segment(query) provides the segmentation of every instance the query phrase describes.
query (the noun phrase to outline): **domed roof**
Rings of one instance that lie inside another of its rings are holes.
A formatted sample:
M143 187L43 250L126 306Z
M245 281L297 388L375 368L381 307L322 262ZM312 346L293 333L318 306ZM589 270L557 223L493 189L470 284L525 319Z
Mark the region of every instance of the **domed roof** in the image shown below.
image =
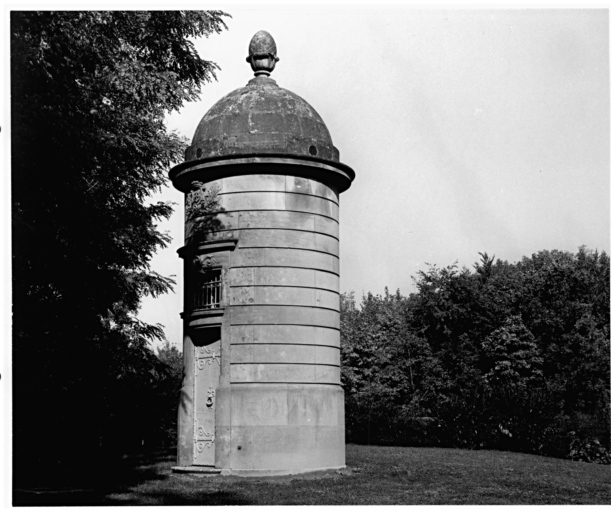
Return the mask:
M260 75L249 81L246 86L233 91L221 99L204 115L197 128L191 145L186 151L186 160L233 155L256 154L289 154L294 156L303 155L339 162L339 152L333 145L330 133L319 114L306 101L296 94L278 86L274 80L266 76Z
M271 35L264 31L260 31L250 40L248 60L256 76L246 86L233 91L221 99L204 115L197 128L191 145L186 152L186 161L235 155L276 154L312 157L339 162L339 152L333 145L330 133L320 116L304 99L292 92L280 87L269 76L278 60L275 43Z

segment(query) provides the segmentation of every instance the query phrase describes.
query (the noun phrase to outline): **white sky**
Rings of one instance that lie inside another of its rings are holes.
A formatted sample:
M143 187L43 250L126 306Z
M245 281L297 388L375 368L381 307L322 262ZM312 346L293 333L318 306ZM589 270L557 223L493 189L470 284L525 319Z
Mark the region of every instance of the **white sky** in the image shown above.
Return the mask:
M316 8L285 9L275 5L267 9L224 8L232 15L227 32L196 42L201 56L220 65L217 82L204 86L200 102L190 104L168 120L168 126L191 139L202 116L220 97L245 84L253 75L245 60L251 36L262 28L276 39L280 59L272 76L280 86L297 93L312 105L327 124L342 161L355 169L356 179L340 200L341 291L382 293L385 287L407 294L413 290L411 277L428 264L472 266L481 251L512 262L543 249L577 250L580 245L609 252L609 31L607 10L434 10L351 8L324 9ZM177 293L144 301L141 319L165 324L167 338L181 346L182 264L175 251L183 244L183 196L171 188L162 197L179 203L171 220L160 227L173 235L173 244L153 258L153 270L178 277Z

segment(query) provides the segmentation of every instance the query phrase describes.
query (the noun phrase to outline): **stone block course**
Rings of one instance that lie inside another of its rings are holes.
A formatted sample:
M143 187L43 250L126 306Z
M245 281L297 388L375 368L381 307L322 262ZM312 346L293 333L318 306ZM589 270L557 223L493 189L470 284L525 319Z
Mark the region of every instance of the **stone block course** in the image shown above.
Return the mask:
M302 287L274 286L232 286L230 289L230 305L286 305L320 307L331 309L339 311L339 295L334 292L312 288Z
M331 254L311 250L301 249L253 248L246 248L234 251L231 255L231 260L230 264L233 268L240 267L275 267L273 266L313 269L334 273L339 276L339 261L338 257Z
M315 326L291 325L274 325L235 325L231 326L231 344L250 343L256 343L305 344L309 344L333 347L340 347L340 333L338 329Z
M280 324L291 325L319 326L339 329L339 316L337 312L332 310L312 307L294 306L264 306L260 305L246 306L237 305L232 307L231 321L231 325L257 324L269 324L276 325Z
M309 288L314 288L339 293L339 278L336 274L313 269L301 268L265 267L241 267L239 268L232 268L228 273L227 279L230 286L289 286Z

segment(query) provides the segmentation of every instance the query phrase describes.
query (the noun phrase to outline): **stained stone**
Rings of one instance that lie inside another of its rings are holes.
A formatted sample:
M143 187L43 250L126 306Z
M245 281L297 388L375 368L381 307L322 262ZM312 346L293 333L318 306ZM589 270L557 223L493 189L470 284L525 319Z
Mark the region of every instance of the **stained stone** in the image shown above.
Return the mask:
M355 171L339 161L339 154L320 115L303 98L278 86L269 76L278 61L276 44L271 35L262 30L253 37L247 59L256 75L247 85L225 96L202 117L184 161L169 172L175 187L185 193L185 246L178 251L184 261L185 283L184 312L184 377L179 406L177 471L195 471L207 474L278 475L338 469L345 466L344 393L340 383L339 288L339 194L350 187Z

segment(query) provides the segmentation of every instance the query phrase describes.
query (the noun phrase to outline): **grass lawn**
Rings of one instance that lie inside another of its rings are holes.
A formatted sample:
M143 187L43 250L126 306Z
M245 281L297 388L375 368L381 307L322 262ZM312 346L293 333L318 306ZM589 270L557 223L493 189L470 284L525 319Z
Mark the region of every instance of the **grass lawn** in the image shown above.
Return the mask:
M348 445L346 451L348 470L340 473L303 477L262 478L208 477L189 474L172 474L170 467L175 463L173 454L161 455L152 460L108 472L108 477L86 489L23 489L14 491L14 505L293 505L304 505L487 504L611 504L611 467L508 452L431 448L387 447Z

